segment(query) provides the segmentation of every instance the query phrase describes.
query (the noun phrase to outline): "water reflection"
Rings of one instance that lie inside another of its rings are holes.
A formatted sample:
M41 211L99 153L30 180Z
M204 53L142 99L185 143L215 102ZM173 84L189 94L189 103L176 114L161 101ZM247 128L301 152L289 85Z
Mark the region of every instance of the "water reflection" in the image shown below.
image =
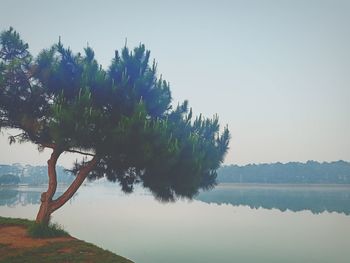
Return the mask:
M173 203L159 203L146 191L139 189L134 194L126 195L121 192L117 184L101 184L95 183L80 188L75 199L54 213L52 220L60 224L72 235L129 258L138 263L156 263L160 262L175 263L183 262L198 263L230 263L234 262L247 263L257 262L268 263L330 263L348 263L350 256L349 244L350 230L350 219L348 206L333 206L339 201L342 205L349 201L349 189L329 187L277 187L255 186L220 185L212 191L199 194L198 199L191 202L183 200ZM19 187L15 188L0 188L0 216L17 217L34 219L38 210L40 193L46 189L42 187ZM303 209L323 210L322 203L325 208L343 213L324 213L316 215L306 211L295 213L290 211L282 212L276 209L252 209L247 206L296 210ZM220 205L223 203L232 203L233 205ZM302 203L299 207L298 200Z
M350 216L350 187L340 186L278 186L248 185L221 184L211 191L203 192L198 195L196 199L207 203L226 204L230 204L234 206L248 206L251 208L277 209L281 211L291 210L295 212L304 210L308 210L315 214L321 213L325 211L332 212L343 213ZM39 204L41 192L45 189L38 187L12 187L14 188L7 187L5 188L0 188L0 206L5 206L14 207L20 205L24 206L30 204ZM57 196L63 192L64 188L58 188Z
M19 205L23 206L40 204L40 200L41 194L46 189L43 187L35 187L23 186L21 187L0 187L0 206L4 206L15 207ZM57 196L63 193L63 187L62 189L58 188L55 196Z
M251 208L277 209L281 211L291 210L295 212L297 211L308 210L315 214L321 213L325 211L341 213L348 215L350 214L350 186L281 186L245 185L221 184L212 191L203 192L196 198L207 203L227 204L231 204L235 206L248 206Z

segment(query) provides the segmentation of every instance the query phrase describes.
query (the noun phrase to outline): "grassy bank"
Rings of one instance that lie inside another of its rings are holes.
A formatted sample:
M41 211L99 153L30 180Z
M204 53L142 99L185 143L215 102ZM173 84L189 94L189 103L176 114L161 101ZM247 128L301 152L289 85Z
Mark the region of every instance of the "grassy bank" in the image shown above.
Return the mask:
M57 237L37 238L33 237L28 234L29 230L36 229L34 222L29 220L0 217L0 262L44 262L104 262L127 263L131 263L133 262L106 250L100 248L92 244L82 241L70 236L65 232Z

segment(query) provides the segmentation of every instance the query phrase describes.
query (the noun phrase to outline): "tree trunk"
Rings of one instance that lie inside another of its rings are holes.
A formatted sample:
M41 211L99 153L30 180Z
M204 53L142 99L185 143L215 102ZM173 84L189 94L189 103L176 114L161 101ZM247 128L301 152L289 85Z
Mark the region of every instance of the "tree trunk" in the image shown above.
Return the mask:
M57 186L57 180L56 171L55 167L60 153L59 151L56 155L54 150L48 163L48 167L49 183L48 191L43 193L41 196L41 205L35 222L39 223L48 224L50 219L51 214L65 204L75 193L84 181L89 173L95 166L97 164L98 158L95 156L84 166L80 169L75 179L72 183L67 189L60 197L53 201L52 198L55 193Z
M84 181L88 175L93 169L96 165L98 161L98 159L96 155L95 155L85 166L80 169L75 179L65 192L58 198L52 202L52 204L50 208L51 213L58 209L66 203L75 193Z
M48 163L48 175L49 179L48 190L45 192L41 194L41 205L38 213L36 218L36 222L39 223L48 224L49 222L51 213L50 212L50 208L52 201L52 199L56 191L57 185L56 164L61 152L54 148L50 158L47 163Z

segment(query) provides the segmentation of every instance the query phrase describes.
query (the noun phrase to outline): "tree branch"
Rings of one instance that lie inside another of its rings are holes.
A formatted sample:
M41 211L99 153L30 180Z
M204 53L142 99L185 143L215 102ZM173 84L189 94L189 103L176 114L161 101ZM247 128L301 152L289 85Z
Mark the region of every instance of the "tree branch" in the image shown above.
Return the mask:
M88 153L77 150L69 149L70 150L65 150L66 152L77 153L90 156L94 157L96 155L94 154Z
M88 175L93 169L96 165L98 161L99 160L97 156L95 155L87 164L80 169L75 179L65 192L58 198L57 199L52 201L50 208L51 213L58 209L66 203L75 193L84 181Z
M15 137L19 137L24 135L25 133L24 132L16 135L12 135L8 133L8 135L15 138Z
M53 149L57 146L54 144L40 144L41 146L45 148L49 148Z
M77 150L69 149L67 149L62 151L66 152L77 153L79 153L80 154L94 157L96 155L94 154L85 152ZM42 147L55 149L54 148L57 146L54 144L42 144L41 143Z

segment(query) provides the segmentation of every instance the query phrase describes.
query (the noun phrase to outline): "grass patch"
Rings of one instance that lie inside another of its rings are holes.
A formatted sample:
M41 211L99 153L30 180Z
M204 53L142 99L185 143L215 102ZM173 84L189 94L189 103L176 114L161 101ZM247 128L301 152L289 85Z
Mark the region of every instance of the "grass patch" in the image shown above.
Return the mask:
M55 223L50 223L49 225L34 223L36 222L26 219L14 218L10 218L0 217L0 225L7 226L23 226L27 228L28 234L30 236L34 238L43 238L62 237L66 237L70 235L59 225Z
M62 237L66 237L70 235L59 225L55 223L51 223L47 225L40 223L32 223L28 228L28 235L34 238L43 238Z
M134 263L127 259L89 243L79 240L55 240L48 240L46 244L39 246L27 247L25 246L21 247L0 243L0 263L22 263L26 262L47 263L59 263L63 262L72 263L79 262L83 263L87 262L96 263L102 262L109 263ZM37 224L33 221L24 219L0 217L0 237L1 235L1 227L14 226L23 226L36 237L46 237L69 236L58 224L51 224L48 226ZM33 243L42 241L32 237Z
M14 218L10 218L0 217L0 225L9 226L16 226L20 225L21 226L30 227L34 222L27 219Z
M134 263L129 260L125 258L119 256L88 243L76 240L77 241L72 241L53 243L49 244L49 245L36 248L28 249L23 249L19 251L14 255L10 255L1 259L0 255L0 263L4 262L9 263L13 263L34 262L38 263L67 262L79 262L83 263L87 262L122 263Z
M5 244L0 244L0 252L1 250L1 249L6 248L9 246Z

